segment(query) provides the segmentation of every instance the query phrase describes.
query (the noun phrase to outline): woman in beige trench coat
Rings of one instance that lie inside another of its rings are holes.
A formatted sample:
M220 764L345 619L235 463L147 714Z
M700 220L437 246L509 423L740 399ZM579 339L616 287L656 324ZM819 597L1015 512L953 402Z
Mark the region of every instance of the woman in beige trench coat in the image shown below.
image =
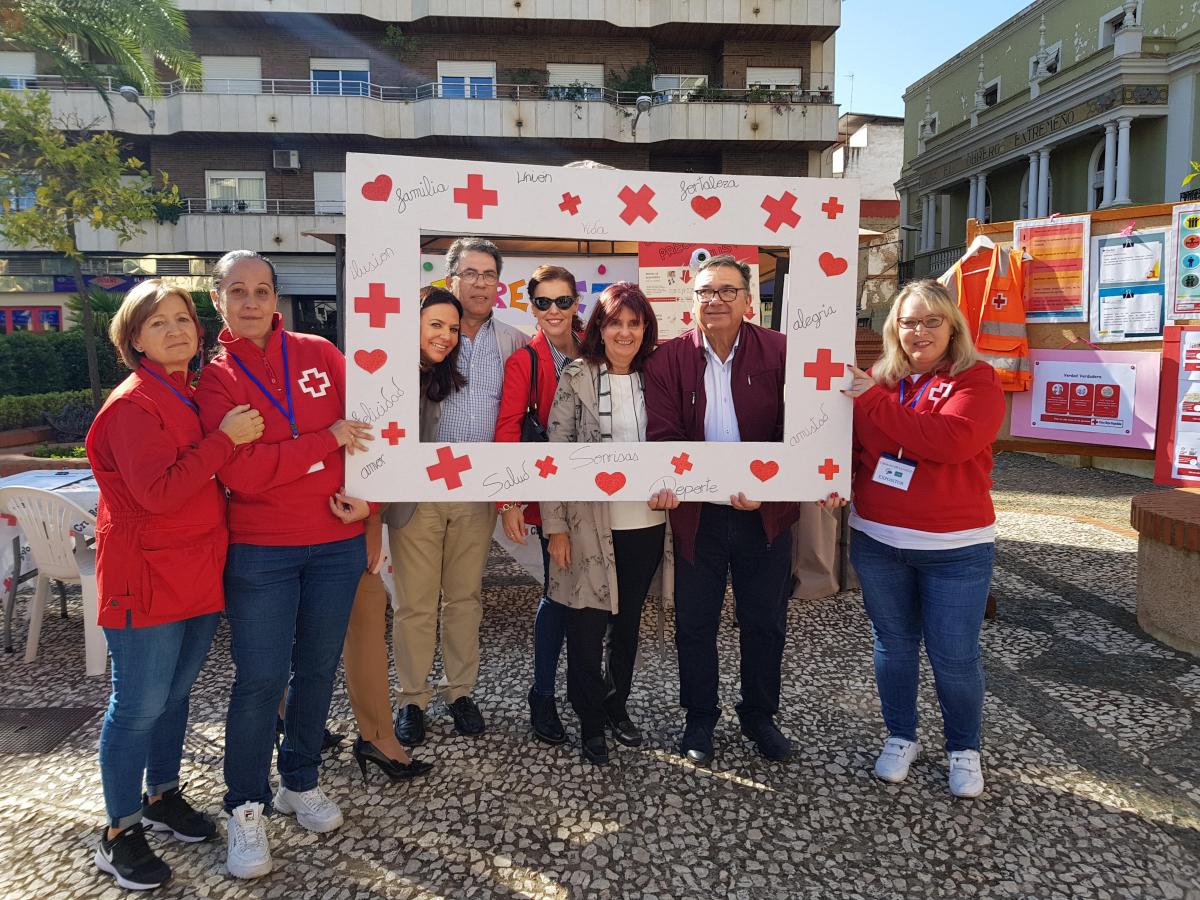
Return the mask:
M580 721L583 758L599 765L609 761L605 732L606 725L620 743L638 747L644 738L627 711L643 604L648 593L674 583L671 537L665 514L649 508L648 499L593 502L543 502L541 512L552 565L550 597L567 608L568 698ZM580 358L567 365L561 374L547 428L550 441L589 444L645 441L646 421L641 370L657 342L655 315L641 290L624 281L603 291L583 336ZM603 645L608 632L607 655Z

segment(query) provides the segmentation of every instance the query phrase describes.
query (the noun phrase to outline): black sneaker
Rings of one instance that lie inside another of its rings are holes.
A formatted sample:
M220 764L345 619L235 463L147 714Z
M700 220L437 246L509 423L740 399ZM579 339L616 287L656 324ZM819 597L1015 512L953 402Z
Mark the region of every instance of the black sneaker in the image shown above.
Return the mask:
M94 855L94 863L101 871L113 876L120 887L132 890L148 890L160 887L170 879L172 874L170 867L151 850L146 840L144 826L139 822L125 829L111 841L106 841L107 828L102 829L101 838Z
M449 709L454 721L455 729L460 735L473 736L485 732L485 722L479 709L470 696L462 696L449 705Z
M414 747L424 743L426 735L426 726L424 710L415 704L408 704L402 707L394 728L394 733L401 744L408 747Z
M180 786L164 792L158 801L150 803L147 796L143 794L142 818L147 827L154 832L169 832L178 840L188 843L201 842L211 839L216 833L215 823L206 815L193 808L184 797Z

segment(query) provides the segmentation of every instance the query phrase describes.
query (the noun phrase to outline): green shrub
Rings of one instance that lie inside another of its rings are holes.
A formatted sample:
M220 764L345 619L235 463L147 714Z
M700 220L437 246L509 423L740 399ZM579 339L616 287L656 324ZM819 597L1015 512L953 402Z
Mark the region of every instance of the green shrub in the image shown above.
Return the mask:
M82 331L73 330L59 333L20 332L0 337L0 396L21 396L52 392L83 390L88 387L87 363ZM128 373L118 361L115 350L105 337L97 336L97 348L101 385L111 388Z
M87 403L91 402L90 390L77 390L19 396L0 396L0 430L5 430L45 425L43 413L58 413L69 403L75 399Z

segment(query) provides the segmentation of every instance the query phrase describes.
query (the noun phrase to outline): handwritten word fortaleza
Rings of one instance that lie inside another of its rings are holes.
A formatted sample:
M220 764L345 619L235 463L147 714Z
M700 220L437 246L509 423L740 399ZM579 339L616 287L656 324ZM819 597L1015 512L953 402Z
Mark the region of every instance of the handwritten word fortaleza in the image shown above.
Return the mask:
M823 428L830 421L830 417L823 403L820 405L819 412L810 417L808 424L790 437L789 441L789 445L793 447L810 438Z
M393 376L388 384L379 387L379 400L370 402L360 401L358 409L353 411L349 414L350 418L369 425L383 418L405 395Z
M618 464L628 462L637 462L639 458L636 452L614 452L597 451L596 446L584 444L572 450L569 457L573 469L577 470L592 466L601 466Z
M832 305L826 304L810 312L806 311L804 307L797 307L791 330L819 329L825 319L835 314L835 309Z
M685 180L680 182L681 200L686 201L691 196L703 191L709 191L727 188L736 189L739 184L733 179L725 179L712 176L704 176L689 182Z
M349 267L351 277L356 278L362 277L373 272L386 262L393 258L395 254L393 248L387 247L374 253L365 261L350 260Z
M418 184L409 188L398 187L395 193L399 204L397 212L401 214L405 213L409 202L418 199L423 199L446 192L449 188L444 183L434 182L427 176L423 176Z
M651 484L649 493L652 495L665 488L670 490L683 499L706 496L716 494L719 490L718 485L714 484L710 478L698 483L692 483L684 482L672 476L668 475L659 478Z
M483 481L483 487L490 489L489 496L494 496L501 491L509 489L530 480L531 476L524 461L522 462L520 473L515 473L511 467L506 467L504 473L492 473L486 476Z

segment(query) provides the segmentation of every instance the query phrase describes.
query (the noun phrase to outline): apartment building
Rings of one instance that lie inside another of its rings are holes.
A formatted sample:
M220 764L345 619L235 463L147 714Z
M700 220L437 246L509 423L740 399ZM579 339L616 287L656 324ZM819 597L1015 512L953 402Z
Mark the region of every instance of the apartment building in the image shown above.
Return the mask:
M832 103L838 0L239 0L181 0L204 71L203 83L186 88L164 70L161 97L136 105L115 99L115 127L152 170L166 170L187 202L178 223L150 225L145 235L121 247L105 232L87 236L88 270L100 285L159 274L203 287L212 261L230 247L261 248L277 261L293 327L324 330L335 307L334 249L328 237L343 232L345 153L355 151L558 165L584 158L621 168L704 173L822 175L823 152L838 139L837 107ZM55 111L110 126L102 99L39 69L32 54L0 51L0 86L50 90ZM31 310L62 306L54 294L62 262L39 253L14 253L0 245L0 285ZM638 113L638 97L649 97L649 108Z
M1200 5L1152 0L1038 0L910 86L905 93L904 169L896 185L902 204L902 222L914 228L905 235L905 277L939 274L952 262L963 242L967 218L997 221L1081 212L1124 205L1178 201L1190 161L1200 157Z

